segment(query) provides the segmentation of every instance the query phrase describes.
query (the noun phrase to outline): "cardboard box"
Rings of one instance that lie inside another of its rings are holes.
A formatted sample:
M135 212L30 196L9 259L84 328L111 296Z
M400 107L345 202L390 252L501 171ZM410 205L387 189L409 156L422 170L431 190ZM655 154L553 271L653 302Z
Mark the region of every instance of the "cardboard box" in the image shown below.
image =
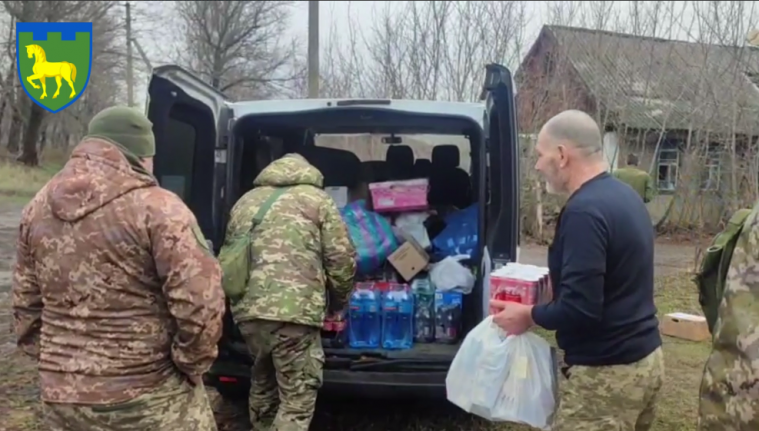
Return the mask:
M413 277L426 268L429 262L429 256L425 251L413 238L407 237L407 240L394 252L388 258L388 260L401 276L407 281L411 281Z
M705 317L691 314L677 312L668 314L662 317L660 324L660 330L662 334L673 337L694 341L703 341L711 338Z

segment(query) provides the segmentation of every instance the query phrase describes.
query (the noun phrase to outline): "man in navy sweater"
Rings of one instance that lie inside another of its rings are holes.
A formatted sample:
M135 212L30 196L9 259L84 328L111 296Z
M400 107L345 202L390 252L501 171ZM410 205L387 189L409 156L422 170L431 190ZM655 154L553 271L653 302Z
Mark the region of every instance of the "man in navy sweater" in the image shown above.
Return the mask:
M533 306L493 300L492 305L501 310L493 320L508 333L519 334L534 325L556 331L557 344L564 352L566 366L561 369L564 376L562 398L554 419L552 431L650 430L654 420L656 403L664 375L664 364L654 298L654 232L647 208L634 190L608 173L602 153L601 133L595 121L583 112L572 110L561 113L547 122L538 136L536 169L545 176L549 192L567 194L568 199L559 217L553 242L549 249L548 263L555 298L549 304Z

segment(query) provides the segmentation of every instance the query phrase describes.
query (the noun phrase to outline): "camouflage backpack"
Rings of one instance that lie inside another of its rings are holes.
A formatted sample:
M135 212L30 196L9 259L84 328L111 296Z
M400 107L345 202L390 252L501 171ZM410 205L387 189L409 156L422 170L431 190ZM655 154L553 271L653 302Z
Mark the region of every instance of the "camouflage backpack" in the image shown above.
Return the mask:
M725 228L713 240L710 246L706 251L702 260L700 269L695 278L699 291L699 301L707 321L709 329L712 334L717 320L719 307L723 297L727 273L735 246L747 217L751 213L751 209L742 209L735 212L731 217Z
M278 188L269 196L259 209L253 218L251 228L247 231L233 238L221 248L218 258L223 273L222 286L225 293L232 303L243 297L246 291L250 277L251 265L253 260L251 244L253 231L261 222L273 204L286 190L286 188Z

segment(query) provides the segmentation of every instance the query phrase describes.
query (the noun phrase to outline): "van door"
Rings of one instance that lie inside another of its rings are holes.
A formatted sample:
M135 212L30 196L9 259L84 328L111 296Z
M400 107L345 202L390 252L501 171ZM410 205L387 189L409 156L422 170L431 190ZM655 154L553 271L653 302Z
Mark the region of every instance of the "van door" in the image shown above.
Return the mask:
M486 68L486 75L481 98L486 104L486 111L484 125L488 155L487 174L490 186L490 195L486 209L485 245L489 255L495 265L517 260L517 250L519 243L519 210L520 206L519 161L519 147L516 114L515 95L511 73L505 66L490 63Z
M213 244L217 252L223 238L224 210L223 199L226 180L227 147L229 139L228 126L231 122L232 114L227 98L220 92L189 72L175 65L154 68L149 85L145 112L152 123L156 141L156 155L154 161L154 173L161 186L178 194L195 215L204 234Z

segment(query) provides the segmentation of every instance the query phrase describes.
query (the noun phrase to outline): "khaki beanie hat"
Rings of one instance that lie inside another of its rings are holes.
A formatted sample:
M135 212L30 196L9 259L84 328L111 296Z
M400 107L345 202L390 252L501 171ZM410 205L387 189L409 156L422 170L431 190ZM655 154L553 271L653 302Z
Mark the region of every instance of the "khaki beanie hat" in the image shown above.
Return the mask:
M115 106L103 110L93 117L88 126L88 136L105 138L121 146L123 150L127 151L139 158L149 158L155 156L155 140L152 128L152 122L143 114L139 111L125 106Z

